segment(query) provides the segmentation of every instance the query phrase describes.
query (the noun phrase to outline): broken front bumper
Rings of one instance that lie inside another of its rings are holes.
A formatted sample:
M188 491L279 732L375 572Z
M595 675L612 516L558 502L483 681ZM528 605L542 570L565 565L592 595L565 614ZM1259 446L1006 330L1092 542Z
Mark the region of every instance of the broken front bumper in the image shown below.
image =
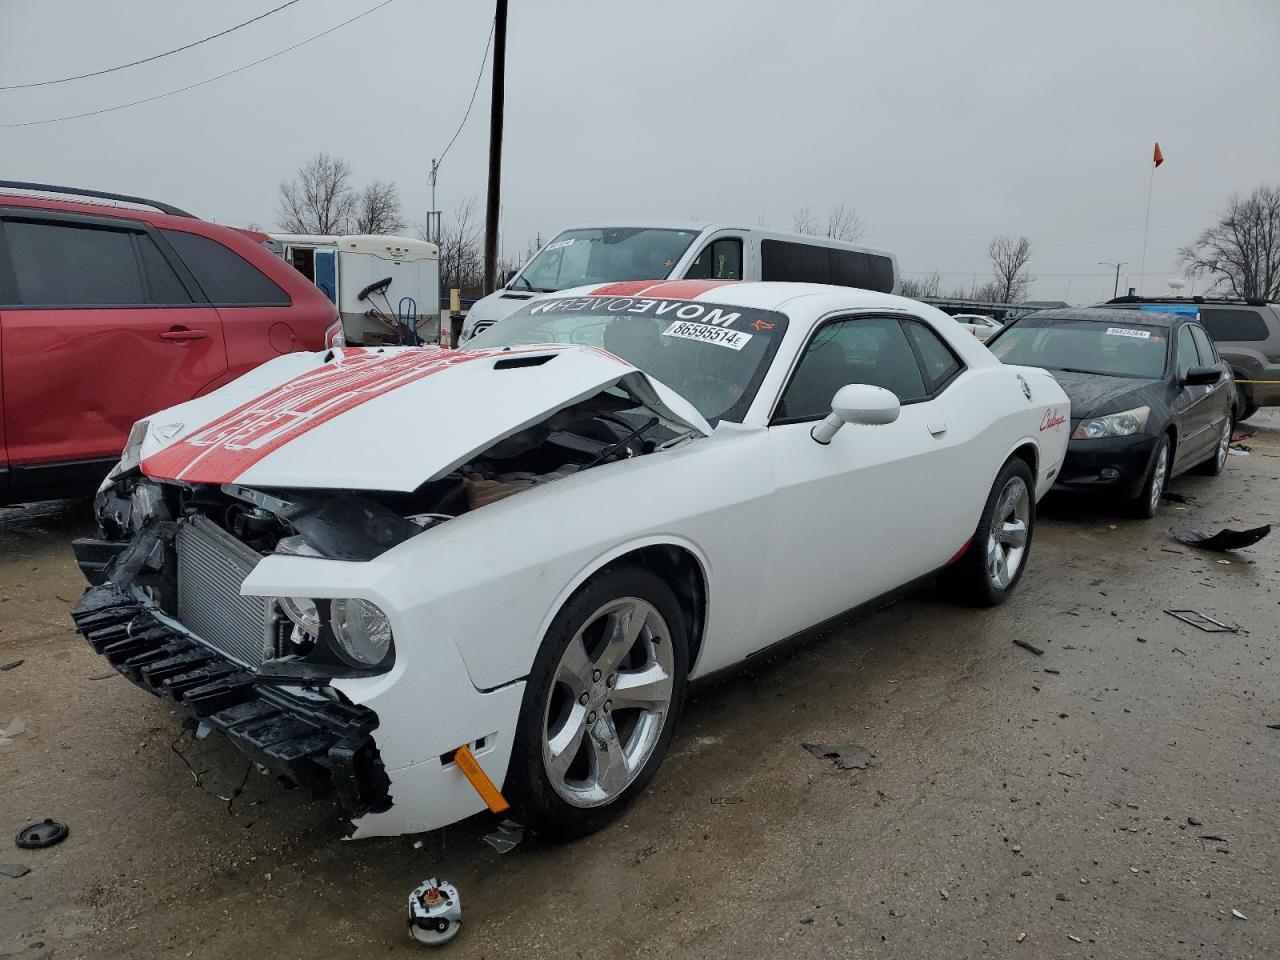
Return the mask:
M389 781L371 734L379 722L373 710L317 697L303 697L279 687L259 682L253 674L210 648L166 626L118 585L110 582L90 588L71 611L76 626L97 653L104 655L116 670L141 687L174 703L188 717L223 733L255 763L302 786L318 797L334 793L346 809L360 815L389 809Z

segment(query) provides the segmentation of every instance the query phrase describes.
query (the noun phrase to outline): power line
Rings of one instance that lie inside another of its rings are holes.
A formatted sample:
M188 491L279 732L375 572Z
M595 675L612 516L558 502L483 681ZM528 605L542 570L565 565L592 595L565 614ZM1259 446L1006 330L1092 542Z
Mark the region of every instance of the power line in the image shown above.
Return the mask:
M444 150L436 162L437 170L453 144L460 134L468 119L475 100L488 58L493 39L496 22L496 17L491 26L486 45L471 97L461 122Z
M181 52L226 35L265 18L300 1L289 0L284 3L259 15L201 39L152 56L96 71L55 79L28 83L1 85L0 91L33 88L64 83L103 75L154 61Z
M297 49L377 11L395 1L383 0L384 1L324 31L262 58L212 77L172 90L146 98L82 113L22 122L0 124L0 128L15 128L49 124L65 121L96 116L153 102L215 82L271 60Z

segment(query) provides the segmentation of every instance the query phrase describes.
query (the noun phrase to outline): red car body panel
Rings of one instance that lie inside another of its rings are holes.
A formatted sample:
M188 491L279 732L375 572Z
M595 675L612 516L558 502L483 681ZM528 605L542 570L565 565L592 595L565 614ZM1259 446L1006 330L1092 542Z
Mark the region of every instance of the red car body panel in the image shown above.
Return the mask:
M263 246L264 234L217 225L194 218L96 203L0 194L0 217L44 213L81 215L131 228L192 233L213 240L237 254L287 294L289 304L232 306L198 302L178 306L28 307L0 300L0 503L62 493L61 476L87 481L106 473L105 462L118 457L133 423L153 412L196 397L234 379L280 353L324 349L326 329L338 318L335 306L309 280ZM176 248L160 244L171 265L191 287L194 279ZM35 479L43 474L55 480L48 488ZM0 243L0 260L7 255Z

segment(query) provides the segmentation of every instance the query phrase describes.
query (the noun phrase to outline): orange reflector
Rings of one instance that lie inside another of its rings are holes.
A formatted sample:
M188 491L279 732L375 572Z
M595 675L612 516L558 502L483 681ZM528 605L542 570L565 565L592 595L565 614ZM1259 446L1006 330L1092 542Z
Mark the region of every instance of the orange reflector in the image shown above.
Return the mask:
M479 764L467 745L457 748L454 759L459 768L492 813L501 813L510 809L508 803Z

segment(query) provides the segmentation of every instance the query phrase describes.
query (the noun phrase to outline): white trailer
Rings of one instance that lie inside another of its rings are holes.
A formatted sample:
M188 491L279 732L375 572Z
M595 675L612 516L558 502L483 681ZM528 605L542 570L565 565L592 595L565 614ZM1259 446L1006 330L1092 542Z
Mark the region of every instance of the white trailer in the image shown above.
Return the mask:
M436 342L440 336L439 247L427 241L389 235L324 235L270 234L269 247L311 280L338 306L346 343L356 345Z

